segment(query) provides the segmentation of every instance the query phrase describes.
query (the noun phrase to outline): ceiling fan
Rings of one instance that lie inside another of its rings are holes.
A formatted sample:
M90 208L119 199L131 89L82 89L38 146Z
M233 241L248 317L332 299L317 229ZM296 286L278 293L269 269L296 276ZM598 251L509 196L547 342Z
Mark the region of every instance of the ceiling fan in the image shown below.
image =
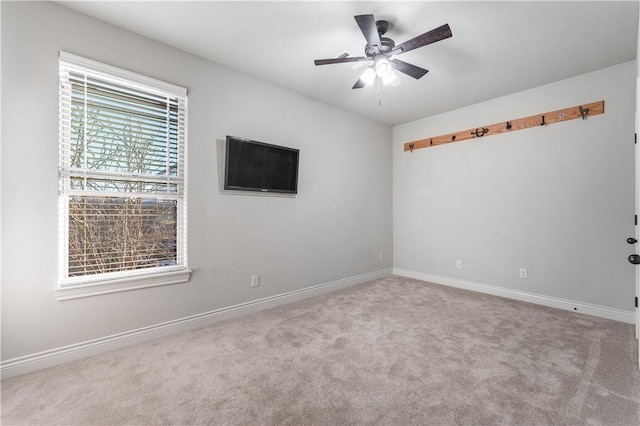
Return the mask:
M367 42L365 49L365 56L354 57L350 56L341 56L337 58L325 59L318 59L314 61L315 65L322 65L366 61L373 61L373 65L367 68L351 89L358 89L374 83L378 77L384 85L392 83L397 77L393 69L419 80L429 70L395 59L400 54L452 37L452 33L448 24L443 25L430 31L418 36L396 46L394 40L382 36L388 31L388 22L384 20L375 21L374 14L367 15L358 15L354 17Z

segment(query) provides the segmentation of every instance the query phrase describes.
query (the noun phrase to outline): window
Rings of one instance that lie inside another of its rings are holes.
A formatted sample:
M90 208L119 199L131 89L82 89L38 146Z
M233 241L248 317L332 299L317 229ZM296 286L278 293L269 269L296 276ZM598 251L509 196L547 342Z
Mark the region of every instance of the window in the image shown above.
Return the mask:
M186 260L186 184L185 179L186 127L186 89L152 79L66 53L60 52L60 203L59 207L60 233L60 285L56 292L58 299L74 298L123 290L188 281L189 276Z

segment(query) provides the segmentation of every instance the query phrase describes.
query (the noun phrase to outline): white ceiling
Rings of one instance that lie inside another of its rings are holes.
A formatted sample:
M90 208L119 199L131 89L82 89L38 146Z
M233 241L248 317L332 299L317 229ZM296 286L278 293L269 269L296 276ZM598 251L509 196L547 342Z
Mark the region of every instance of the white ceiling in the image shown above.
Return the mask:
M547 2L429 1L400 2L328 1L323 2L293 1L282 2L212 1L184 2L127 1L121 2L61 2L68 7L215 62L390 125L400 124L635 59L639 14L637 1L551 1ZM430 70L420 81L401 74L399 87L382 87L378 95L375 87L351 90L363 69L343 64L315 66L312 60L336 57L345 50L356 56L363 56L365 41L354 19L354 15L370 13L391 23L386 35L398 44L446 23L450 25L454 37L406 53L397 58Z

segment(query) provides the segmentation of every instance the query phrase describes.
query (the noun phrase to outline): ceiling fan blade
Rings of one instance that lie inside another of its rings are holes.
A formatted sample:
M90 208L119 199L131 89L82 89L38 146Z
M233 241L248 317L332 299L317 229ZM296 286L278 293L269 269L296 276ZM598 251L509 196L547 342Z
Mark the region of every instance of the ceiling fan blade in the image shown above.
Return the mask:
M371 59L364 57L337 57L339 58L322 59L318 59L314 60L315 65L321 65L341 63L355 62L369 60Z
M364 36L367 41L368 45L375 46L374 50L379 53L381 42L375 20L374 15L371 14L367 15L358 15L354 17Z
M362 88L366 86L366 82L365 84L361 79L358 79L352 88L353 89L357 89Z
M389 59L390 63L394 64L396 70L412 77L416 79L419 79L425 75L429 71L423 68L395 59Z
M403 53L420 47L452 37L452 33L448 24L444 24L444 25L416 37L394 47L391 52L397 52L396 54Z

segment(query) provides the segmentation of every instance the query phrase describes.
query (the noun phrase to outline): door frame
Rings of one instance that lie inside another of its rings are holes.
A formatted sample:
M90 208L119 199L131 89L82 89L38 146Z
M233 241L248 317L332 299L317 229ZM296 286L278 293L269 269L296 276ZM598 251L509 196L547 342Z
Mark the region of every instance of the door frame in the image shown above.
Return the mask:
M635 236L636 240L640 241L640 228L637 223L637 218L640 207L640 149L638 146L637 139L640 127L640 71L639 71L636 84L636 103L635 126L636 139L635 148L635 212L636 216L635 231ZM636 302L635 313L636 337L638 345L638 367L640 370L640 309L637 302L640 297L640 267L636 266L635 269L635 287ZM640 244L636 243L634 252L636 253Z

